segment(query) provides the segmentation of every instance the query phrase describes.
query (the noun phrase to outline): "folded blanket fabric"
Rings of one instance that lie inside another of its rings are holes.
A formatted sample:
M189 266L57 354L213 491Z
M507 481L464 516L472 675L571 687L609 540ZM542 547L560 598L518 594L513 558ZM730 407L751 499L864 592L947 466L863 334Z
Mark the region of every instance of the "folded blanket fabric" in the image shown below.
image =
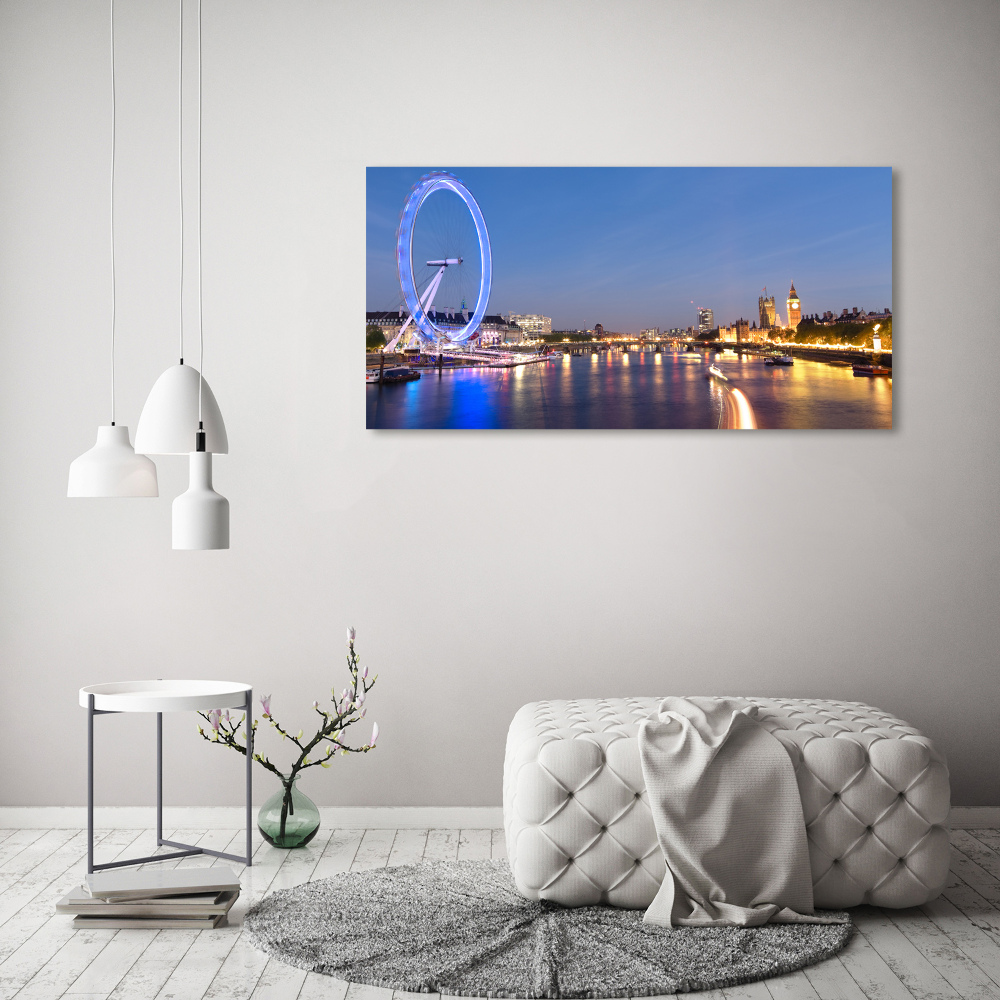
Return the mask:
M641 765L658 840L669 870L643 919L647 922L667 926L759 925L768 922L831 922L831 917L814 915L813 890L804 817L793 765L781 744L756 719L757 707L743 699L666 697L660 704L657 717L641 722L638 737Z

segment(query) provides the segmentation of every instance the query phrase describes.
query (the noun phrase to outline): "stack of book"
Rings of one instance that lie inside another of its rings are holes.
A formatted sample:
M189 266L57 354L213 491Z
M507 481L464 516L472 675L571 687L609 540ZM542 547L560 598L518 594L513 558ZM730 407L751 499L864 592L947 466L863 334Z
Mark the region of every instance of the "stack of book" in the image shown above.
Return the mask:
M213 928L225 922L229 910L239 895L240 883L235 873L227 867L166 869L145 868L137 871L111 869L87 875L85 884L73 890L56 904L56 912L75 915L73 927L120 928L142 927L153 928Z

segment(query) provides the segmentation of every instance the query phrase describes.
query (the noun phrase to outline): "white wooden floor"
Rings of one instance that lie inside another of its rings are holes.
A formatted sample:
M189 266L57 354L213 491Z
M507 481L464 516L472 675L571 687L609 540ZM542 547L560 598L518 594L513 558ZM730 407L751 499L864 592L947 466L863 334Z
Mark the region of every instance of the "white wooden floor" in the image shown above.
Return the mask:
M261 842L251 868L241 869L243 891L226 927L213 930L73 930L71 917L54 914L55 900L84 879L86 832L71 830L0 830L0 1000L107 1000L198 1000L212 998L267 1000L397 1000L415 995L349 984L287 966L254 950L242 935L242 916L248 906L268 892L346 871L437 859L504 857L502 830L388 830L322 832L307 848L283 852ZM942 898L917 909L897 911L863 907L853 911L858 933L839 956L800 972L743 987L695 994L703 999L750 998L757 1000L906 1000L910 998L1000 999L1000 831L996 830L953 831L952 877ZM154 853L152 831L108 830L98 833L97 861ZM176 830L170 839L240 852L243 832ZM207 857L181 860L180 865L205 865Z

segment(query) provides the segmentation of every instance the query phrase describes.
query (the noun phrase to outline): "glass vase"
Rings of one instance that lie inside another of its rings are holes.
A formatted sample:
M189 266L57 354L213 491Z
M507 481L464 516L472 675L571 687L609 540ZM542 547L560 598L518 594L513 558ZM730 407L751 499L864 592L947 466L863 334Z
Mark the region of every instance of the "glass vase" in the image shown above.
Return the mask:
M266 841L273 846L284 848L302 847L314 838L320 826L320 817L318 808L313 801L296 787L297 777L289 781L282 781L282 787L261 806L258 815L258 828Z

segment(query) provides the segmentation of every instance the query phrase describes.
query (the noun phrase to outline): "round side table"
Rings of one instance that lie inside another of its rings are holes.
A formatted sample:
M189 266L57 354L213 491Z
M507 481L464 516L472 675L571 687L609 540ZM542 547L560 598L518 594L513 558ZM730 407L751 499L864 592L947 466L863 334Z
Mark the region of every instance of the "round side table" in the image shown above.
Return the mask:
M250 685L234 682L202 680L165 680L160 679L97 684L80 688L79 703L88 710L88 873L109 868L136 865L200 854L204 854L252 865L252 817L251 812L253 741L252 712L252 689ZM164 839L162 782L163 764L162 713L181 711L203 711L235 708L246 712L244 723L246 742L246 853L243 857ZM94 865L94 716L124 712L151 712L157 714L157 785L156 800L157 844L179 848L175 852Z

